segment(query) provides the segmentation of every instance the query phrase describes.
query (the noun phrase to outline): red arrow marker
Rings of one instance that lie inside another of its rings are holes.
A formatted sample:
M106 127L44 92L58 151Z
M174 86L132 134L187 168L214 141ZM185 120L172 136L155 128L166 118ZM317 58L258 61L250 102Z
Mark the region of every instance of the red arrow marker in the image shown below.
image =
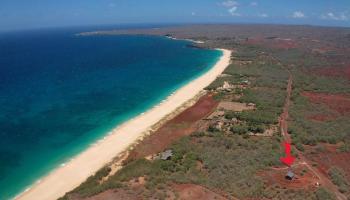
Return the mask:
M283 157L280 158L281 162L288 166L291 166L293 163L295 159L296 158L292 156L291 153L291 147L290 143L286 142L284 144L285 149L285 153L286 155L287 156Z

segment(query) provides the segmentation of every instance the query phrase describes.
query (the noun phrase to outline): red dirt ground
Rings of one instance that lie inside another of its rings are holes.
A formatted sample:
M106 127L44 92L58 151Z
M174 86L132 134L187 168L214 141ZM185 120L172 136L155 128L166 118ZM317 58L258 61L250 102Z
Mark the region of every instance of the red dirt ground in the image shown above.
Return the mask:
M307 92L303 92L302 95L308 98L312 103L319 104L323 104L327 106L331 109L334 110L343 115L350 113L350 97L346 95L334 94L319 93Z
M306 156L308 159L313 161L317 163L317 167L324 175L328 176L328 170L332 167L337 167L341 169L346 173L348 181L350 181L350 153L348 152L338 152L337 149L338 145L326 144L322 144L325 148L325 152L311 153L307 153ZM306 146L306 152L309 152L313 151L315 147Z
M189 184L182 184L180 185L174 185L174 187L173 187L175 191L178 195L178 199L181 200L192 200L196 199L201 200L214 200L212 199L219 200L224 200L228 199L214 192L209 190L206 188L199 185Z
M285 49L283 50L291 49L299 47L298 46L296 42L292 40L286 40L276 39L272 44L271 42L271 47L273 48L280 49Z
M279 168L275 168L271 169L258 173L258 175L262 177L265 182L268 186L277 185L278 185L282 188L295 189L313 189L317 188L316 183L320 181L319 180L312 172L303 165L298 165L293 167L293 171L295 174L295 178L292 180L287 180L285 177L288 171L288 167ZM302 173L303 169L306 169L306 172Z
M255 37L253 37L246 39L247 40L243 43L245 44L252 45L256 45L263 44L264 40L264 38L259 36Z
M168 200L213 200L213 199L218 200L227 200L227 198L208 189L202 186L193 184L174 184L169 187L164 188L163 192L166 192L167 196L165 199ZM139 188L132 188L132 190L122 189L108 190L92 197L86 198L83 200L133 200L152 199L156 199L155 197L151 197L147 198L142 195L143 187ZM74 200L82 200L82 198L77 197L73 197Z
M108 190L91 197L85 198L78 198L80 197L74 198L74 197L71 199L78 200L116 200L140 200L140 198L137 194L128 192L128 191L121 189L117 189L119 190Z
M294 40L284 39L277 38L272 40L265 39L262 37L251 37L253 38L248 38L247 40L243 42L244 44L253 45L260 45L275 49L284 49L284 50L296 48L298 47L298 45Z
M323 54L328 52L330 51L334 51L337 49L327 46L323 46L321 47L312 49L312 52L315 53Z
M350 65L346 67L332 67L320 68L312 70L312 72L318 75L324 76L337 77L343 77L349 79L350 79Z
M288 122L287 122L289 115L290 95L291 97L292 89L293 79L291 75L289 75L287 89L287 95L284 107L283 106L283 111L279 118L279 122L282 136L284 137L284 141L290 143L291 143L291 138L288 132ZM288 70L289 74L291 73Z
M197 101L197 103L184 111L161 127L160 129L146 138L131 151L127 160L128 161L143 157L157 153L163 150L176 140L184 136L189 135L196 130L195 122L196 122L209 115L214 109L218 104L218 102L214 100L212 95L205 95Z
M336 117L337 116L333 116L324 114L320 114L316 115L312 115L307 117L307 119L311 119L310 120L322 122L334 120Z

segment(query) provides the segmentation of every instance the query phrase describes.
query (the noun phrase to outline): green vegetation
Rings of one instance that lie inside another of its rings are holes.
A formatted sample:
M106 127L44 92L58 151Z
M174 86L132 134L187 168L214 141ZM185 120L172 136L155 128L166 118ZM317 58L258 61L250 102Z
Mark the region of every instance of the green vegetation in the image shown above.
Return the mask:
M233 125L230 130L234 133L240 134L241 135L247 133L248 131L254 133L262 133L266 130L265 126L261 124L256 124L252 123L250 124L241 124Z
M84 197L91 196L111 188L116 188L125 187L128 181L141 176L146 177L146 188L153 192L162 185L172 182L175 183L193 183L203 185L209 188L222 190L231 195L237 197L258 197L262 195L264 190L264 184L256 174L256 171L263 169L267 167L279 164L278 157L279 147L278 138L271 139L263 138L258 140L250 139L245 139L237 135L226 136L220 133L216 134L215 136L209 137L197 133L192 136L183 138L170 147L173 149L174 155L171 160L164 161L160 160L149 161L144 159L138 159L127 164L124 168L104 182L100 185L100 180L106 175L107 169L103 169L90 178L76 189L73 192ZM203 164L203 168L198 168L198 162Z
M242 61L249 61L253 60L258 56L259 52L259 48L255 47L257 46L250 45L247 45L243 46L238 46L240 47L239 51L236 52L234 56L235 56L235 59L238 59Z
M282 113L282 108L284 104L286 92L285 89L274 88L268 87L261 87L259 88L251 89L247 89L243 91L243 95L239 100L240 102L253 103L255 104L258 110L260 110L278 115Z
M232 132L240 135L245 134L249 131L249 127L247 125L243 124L238 124L240 125L235 125L230 128L230 132L231 130Z
M322 66L327 64L324 59L323 59L319 56L310 53L310 52L303 50L295 48L294 49L280 50L270 50L269 52L277 59L282 63L286 65L297 65L304 68L308 68L316 66Z
M350 152L350 144L348 143L345 143L341 144L341 145L337 150L340 152Z
M237 101L244 103L252 103L256 106L256 110L254 110L239 112L225 111L225 119L231 119L235 118L241 122L231 127L230 129L233 133L244 134L249 132L258 133L262 133L272 125L277 124L279 115L282 113L282 110L286 96L286 89L288 77L288 72L280 65L263 54L258 52L262 50L260 47L248 46L242 46L238 47L239 51L235 55L235 60L239 60L239 62L245 62L245 64L234 63L227 67L224 73L229 76L220 77L207 88L212 90L222 86L224 82L227 82L234 85L240 85L244 87L230 92L222 93L218 94L221 98L225 95L239 95L240 97Z
M261 111L257 110L258 111L252 111L234 112L228 111L225 115L225 117L229 119L234 117L238 119L239 120L248 122L254 124L276 124L278 123L277 119L278 115L277 114L265 111Z
M333 111L325 105L312 103L300 93L308 88L312 91L317 92L321 91L329 93L334 92L345 92L349 87L345 84L334 79L335 85L331 81L326 84L319 84L317 89L312 89L306 81L302 82L296 78L292 99L293 103L290 107L290 118L292 119L289 123L289 132L291 133L294 144L300 143L310 145L315 145L319 142L324 142L334 144L342 141L349 144L350 136L349 134L347 134L350 127L349 121L350 117L348 116L335 115ZM333 116L334 120L319 121L311 120L309 116ZM323 87L328 84L332 85L332 87ZM300 77L301 75L296 76Z
M330 177L333 183L338 186L340 192L345 193L349 192L349 189L350 185L345 178L345 173L341 170L335 167L333 167L329 170L328 174Z
M301 152L303 148L301 144L311 145L315 145L320 142L334 144L339 142L350 143L350 135L347 133L350 128L350 124L348 122L350 118L347 114L343 116L335 113L335 112L325 105L312 103L305 97L301 93L305 91L325 93L338 94L350 93L349 81L343 78L319 76L317 76L309 72L309 67L322 66L328 66L328 62L321 57L296 49L290 49L292 50L278 51L272 51L271 53L290 68L293 78L292 104L289 109L290 116L289 127L289 131L292 135L292 141ZM317 121L310 118L312 116L331 116L330 120L322 121Z
M223 86L224 82L226 81L230 82L231 81L231 77L225 76L224 77L220 77L218 78L214 81L208 86L204 89L209 90L213 90L219 87Z
M315 75L312 73L306 73L303 69L299 68L293 68L291 71L293 75L293 85L294 95L300 95L301 90L302 91L307 91L318 92L335 94L340 93L348 93L350 92L349 81L343 78L339 77L333 77L319 76Z
M301 200L314 200L318 199L316 196L315 192L307 190L293 189L286 189L278 185L273 185L265 189L263 196L264 198L269 199L282 199ZM320 200L322 199L321 197Z
M329 191L322 187L318 189L317 188L316 195L317 200L334 200L336 199L333 194L329 192Z

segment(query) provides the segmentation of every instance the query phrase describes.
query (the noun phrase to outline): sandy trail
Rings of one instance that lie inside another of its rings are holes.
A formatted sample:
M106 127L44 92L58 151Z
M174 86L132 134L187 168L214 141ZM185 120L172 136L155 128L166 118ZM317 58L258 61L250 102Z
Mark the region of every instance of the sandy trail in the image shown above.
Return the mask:
M53 200L62 196L67 192L72 190L92 175L102 167L107 164L133 144L153 125L178 108L183 104L193 98L202 90L218 77L230 63L231 51L223 49L218 49L224 52L222 56L214 66L206 73L178 90L172 95L170 96L162 103L143 114L123 124L114 130L100 142L94 146L92 146L77 156L65 165L54 170L39 182L32 186L32 188L21 194L15 199L24 200Z

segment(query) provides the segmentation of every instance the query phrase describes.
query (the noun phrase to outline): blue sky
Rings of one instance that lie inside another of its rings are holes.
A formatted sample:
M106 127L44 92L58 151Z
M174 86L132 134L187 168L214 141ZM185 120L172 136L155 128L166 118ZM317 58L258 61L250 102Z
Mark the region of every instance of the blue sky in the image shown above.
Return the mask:
M109 24L132 23L245 23L270 23L293 24L305 24L339 26L345 26L350 27L350 0L111 0L110 0L0 0L0 30L26 29L44 27Z

